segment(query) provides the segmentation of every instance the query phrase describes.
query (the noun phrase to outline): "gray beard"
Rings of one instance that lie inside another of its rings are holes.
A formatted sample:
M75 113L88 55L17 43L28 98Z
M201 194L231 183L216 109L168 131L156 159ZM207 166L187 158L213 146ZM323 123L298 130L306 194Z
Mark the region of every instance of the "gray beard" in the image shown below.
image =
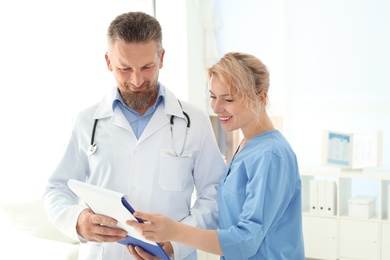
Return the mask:
M147 108L150 104L151 100L157 95L158 91L155 87L152 88L144 92L142 92L120 93L126 105L130 108L134 109L134 110Z
M148 88L143 92L128 92L122 93L119 91L123 99L123 100L128 107L133 109L135 110L147 108L154 97L157 96L158 92L158 88L156 88L156 84L152 84L152 85L148 82L144 82L144 84L148 84ZM127 84L126 82L126 86L127 88Z

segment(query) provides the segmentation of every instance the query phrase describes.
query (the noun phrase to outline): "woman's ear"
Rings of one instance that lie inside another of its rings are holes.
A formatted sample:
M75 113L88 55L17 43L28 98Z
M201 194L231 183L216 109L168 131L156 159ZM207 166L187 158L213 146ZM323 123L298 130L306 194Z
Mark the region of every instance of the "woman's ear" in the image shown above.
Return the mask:
M262 91L258 94L259 100L260 102L265 104L267 100L267 91Z

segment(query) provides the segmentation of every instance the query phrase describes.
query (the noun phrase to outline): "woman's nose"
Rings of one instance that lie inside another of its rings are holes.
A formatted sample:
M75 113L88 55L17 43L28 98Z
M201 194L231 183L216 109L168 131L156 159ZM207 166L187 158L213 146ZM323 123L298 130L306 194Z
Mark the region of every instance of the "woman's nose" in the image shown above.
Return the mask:
M224 111L224 109L220 101L216 99L214 100L212 100L211 105L211 107L214 113L217 114L218 114Z

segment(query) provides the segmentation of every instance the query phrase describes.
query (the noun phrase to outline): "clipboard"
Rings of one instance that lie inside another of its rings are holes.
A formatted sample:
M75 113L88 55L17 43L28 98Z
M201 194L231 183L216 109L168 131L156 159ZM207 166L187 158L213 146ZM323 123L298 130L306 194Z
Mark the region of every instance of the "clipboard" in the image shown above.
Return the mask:
M91 210L95 213L111 217L117 220L117 224L115 227L123 229L128 232L126 239L117 242L127 246L129 244L143 248L146 251L164 260L170 260L169 256L165 252L160 244L146 239L130 226L126 224L126 220L135 220L141 223L143 223L142 219L136 218L132 215L135 211L130 204L126 195L118 192L100 187L73 179L69 179L68 184L69 188L86 203Z

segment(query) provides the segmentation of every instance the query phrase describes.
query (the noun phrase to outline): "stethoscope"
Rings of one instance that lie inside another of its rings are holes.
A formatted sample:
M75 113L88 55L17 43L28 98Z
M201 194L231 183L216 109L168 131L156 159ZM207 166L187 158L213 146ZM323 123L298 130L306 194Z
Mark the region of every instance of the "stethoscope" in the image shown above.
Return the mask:
M175 144L174 137L174 133L173 135L174 129L174 115L171 115L170 120L171 137L171 141L173 154L174 155L177 157L181 157L181 156L183 153L186 140L186 138L190 128L190 118L189 116L186 112L182 110L183 115L186 117L187 121L186 131L181 151L178 153L177 154Z
M183 153L187 135L189 131L190 127L190 118L188 114L182 109L182 114L186 117L187 121L186 130L183 143L182 148L179 153L177 153L175 145L174 136L173 131L174 133L174 120L175 116L171 114L170 121L171 140L172 150L172 155L173 155L180 158ZM95 136L96 128L98 121L98 119L95 119L94 123L91 137L91 141L87 151L88 156L90 156L95 153L97 149L97 145L94 140ZM181 105L179 101L180 107Z

